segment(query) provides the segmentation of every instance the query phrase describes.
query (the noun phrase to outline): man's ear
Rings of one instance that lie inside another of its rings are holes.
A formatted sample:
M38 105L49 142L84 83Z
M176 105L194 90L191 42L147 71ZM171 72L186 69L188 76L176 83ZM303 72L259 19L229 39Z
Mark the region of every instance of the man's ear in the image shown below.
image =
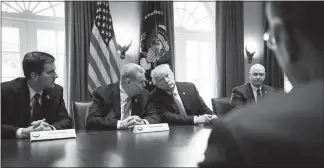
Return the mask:
M289 62L291 62L291 57L295 49L296 51L297 49L293 47L295 42L291 39L293 39L292 34L293 33L288 31L292 31L287 29L287 25L284 25L284 24L281 19L277 18L275 18L273 24L273 35L275 40L277 53L278 53L277 56L278 61L284 64L286 64Z
M31 79L37 80L39 77L39 75L37 73L33 72L30 74Z

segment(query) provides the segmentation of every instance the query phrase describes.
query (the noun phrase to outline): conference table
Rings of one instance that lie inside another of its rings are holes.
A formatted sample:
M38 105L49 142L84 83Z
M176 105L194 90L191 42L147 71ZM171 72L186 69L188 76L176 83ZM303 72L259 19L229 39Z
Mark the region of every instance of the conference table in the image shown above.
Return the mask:
M15 140L1 139L1 167L22 167L26 166L31 167L68 167L66 166L80 167L84 166L91 167L95 166L106 167L197 167L199 162L204 160L204 152L207 146L207 142L212 129L211 126L195 126L170 126L170 131L145 133L136 134L129 130L82 132L77 133L76 138L70 139L65 139L31 142L27 139L23 140Z

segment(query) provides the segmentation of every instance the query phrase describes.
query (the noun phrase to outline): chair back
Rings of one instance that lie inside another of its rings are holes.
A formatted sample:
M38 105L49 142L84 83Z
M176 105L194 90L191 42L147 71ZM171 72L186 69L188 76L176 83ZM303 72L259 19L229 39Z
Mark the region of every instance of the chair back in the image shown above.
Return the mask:
M218 115L219 116L221 116L227 113L228 112L232 109L232 107L230 103L230 98L226 97L222 97L224 98L212 98L211 101L212 101L212 105L214 113Z
M86 118L88 114L86 114L87 112L88 107L90 106L91 102L72 102L72 106L74 117L75 129L78 130L85 130L85 124Z

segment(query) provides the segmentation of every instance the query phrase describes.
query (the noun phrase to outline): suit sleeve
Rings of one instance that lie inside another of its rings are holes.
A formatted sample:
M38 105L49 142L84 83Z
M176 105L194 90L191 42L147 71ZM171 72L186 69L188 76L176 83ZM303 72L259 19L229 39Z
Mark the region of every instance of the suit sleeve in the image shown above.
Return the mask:
M67 111L63 97L63 88L60 89L60 94L58 107L57 112L59 115L59 120L52 123L51 125L55 127L57 130L64 129L71 129L72 127L72 120Z
M157 109L155 103L151 102L147 102L145 109L145 112L146 114L144 118L145 119L151 124L155 124L163 122L161 120L160 114L159 116L157 112L160 109Z
M224 167L244 164L244 161L243 156L236 142L232 136L230 132L221 121L217 120L218 121L214 122L214 127L211 134L210 135L208 142L207 148L205 152L205 159L203 162L199 163L199 167Z
M209 109L200 95L196 87L195 86L194 84L194 88L196 95L199 108L199 110L198 114L203 115L203 114L207 114L214 115L214 112L210 109Z
M244 105L244 102L242 93L241 93L235 88L233 88L232 91L230 102L231 106L234 107L238 107Z
M10 116L11 112L9 107L7 107L11 105L11 101L9 99L11 98L12 94L8 92L7 91L2 84L1 91L1 137L4 138L16 138L16 133L18 129L18 127L8 124L9 121L11 117Z
M189 125L194 124L194 116L183 116L179 114L174 114L176 113L171 112L165 107L162 104L151 101L150 100L147 104L147 111L149 111L149 113L155 113L156 115L155 121L159 122L167 122L168 124L175 125Z
M117 129L117 124L118 120L116 119L110 118L109 115L105 116L104 118L102 114L101 114L105 103L103 98L99 93L98 89L96 89L93 93L93 98L91 104L88 109L88 115L86 119L86 129L89 130L112 130ZM110 110L108 113L112 112L112 106Z

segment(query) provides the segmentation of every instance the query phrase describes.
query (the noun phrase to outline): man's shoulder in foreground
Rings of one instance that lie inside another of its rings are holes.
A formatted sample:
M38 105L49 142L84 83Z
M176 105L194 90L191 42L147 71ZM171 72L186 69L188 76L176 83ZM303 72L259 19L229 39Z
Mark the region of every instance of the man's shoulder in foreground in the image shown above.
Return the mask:
M221 131L217 131L218 128L224 130L230 137L228 141L234 142L230 146L237 146L241 154L241 158L245 163L252 164L281 164L286 163L290 164L299 163L319 163L323 157L323 92L323 81L317 81L306 85L301 85L294 89L289 94L281 93L276 93L266 98L260 103L245 107L232 112L220 119L210 136L209 144L208 148L217 150L222 145L218 142L224 142L227 140L215 139ZM206 159L205 163L218 165L218 162L214 162L206 152ZM226 156L228 151L226 151L218 157L227 158L231 158L231 156ZM227 163L226 159L222 164ZM220 128L216 126L221 124ZM233 153L228 155L234 155Z

